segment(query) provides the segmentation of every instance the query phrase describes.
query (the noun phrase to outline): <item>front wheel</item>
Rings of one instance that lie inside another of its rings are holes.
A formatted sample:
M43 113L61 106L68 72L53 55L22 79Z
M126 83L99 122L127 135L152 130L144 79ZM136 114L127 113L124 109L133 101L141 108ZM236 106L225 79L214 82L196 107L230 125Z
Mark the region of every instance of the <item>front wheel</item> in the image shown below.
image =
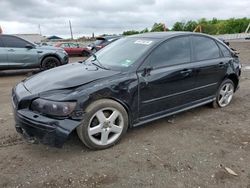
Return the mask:
M82 123L77 129L77 133L82 142L90 149L105 149L117 143L126 132L128 127L128 116L126 111L122 105L115 101L107 99L103 99L93 102L86 110L86 114Z
M218 107L222 108L228 106L232 100L234 94L235 88L235 86L231 79L227 79L223 81L219 88L217 92L216 100L213 103L213 107Z
M41 68L43 70L47 70L58 66L59 64L60 66L60 62L57 58L53 57L47 57L42 61Z

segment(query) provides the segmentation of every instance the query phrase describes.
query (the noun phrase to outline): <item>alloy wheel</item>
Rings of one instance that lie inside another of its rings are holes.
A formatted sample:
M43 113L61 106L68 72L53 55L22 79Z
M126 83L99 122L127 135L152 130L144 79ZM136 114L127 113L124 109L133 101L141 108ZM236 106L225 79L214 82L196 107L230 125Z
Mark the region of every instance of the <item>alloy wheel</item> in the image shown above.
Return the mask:
M124 127L124 120L121 113L116 109L114 108L105 108L98 110L91 118L88 127L88 135L92 142L93 142L98 145L108 145L113 143L118 139L122 132Z
M228 105L231 101L233 97L234 91L234 86L230 83L225 83L221 88L219 93L219 97L218 102L221 107L224 107Z

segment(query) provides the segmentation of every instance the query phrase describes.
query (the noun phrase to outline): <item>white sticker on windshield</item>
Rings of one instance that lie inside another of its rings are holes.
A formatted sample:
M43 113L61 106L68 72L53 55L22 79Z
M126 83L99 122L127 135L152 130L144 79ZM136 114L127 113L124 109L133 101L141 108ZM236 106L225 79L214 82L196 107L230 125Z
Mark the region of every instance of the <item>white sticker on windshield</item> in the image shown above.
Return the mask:
M150 44L154 41L142 40L137 40L133 43L138 44L148 45Z

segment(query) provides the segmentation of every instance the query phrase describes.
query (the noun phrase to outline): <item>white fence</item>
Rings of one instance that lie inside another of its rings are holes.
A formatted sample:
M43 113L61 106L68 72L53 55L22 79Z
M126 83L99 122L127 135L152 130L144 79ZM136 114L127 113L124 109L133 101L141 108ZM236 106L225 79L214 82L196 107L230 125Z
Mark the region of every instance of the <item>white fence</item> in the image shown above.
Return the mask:
M229 34L219 35L215 35L215 37L224 39L225 40L234 40L241 39L250 38L250 33L237 33L235 34Z

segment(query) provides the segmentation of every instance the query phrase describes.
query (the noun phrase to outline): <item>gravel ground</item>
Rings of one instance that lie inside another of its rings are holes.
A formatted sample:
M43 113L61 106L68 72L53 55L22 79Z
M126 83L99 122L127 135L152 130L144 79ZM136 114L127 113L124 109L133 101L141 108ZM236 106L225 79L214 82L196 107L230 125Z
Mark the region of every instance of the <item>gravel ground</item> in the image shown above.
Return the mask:
M0 187L86 187L168 187L172 188L193 187L246 188L250 188L250 86L250 49L250 42L235 42L231 45L240 52L240 56L243 67L240 90L236 93L231 105L223 109L213 109L207 106L200 107L171 117L162 119L130 130L118 145L106 150L91 151L83 146L76 134L72 135L62 149L53 148L42 145L34 145L26 143L16 132L14 128L14 121L11 106L10 95L11 87L31 73L24 71L14 71L0 72L0 148ZM74 61L81 59L77 57L70 60ZM234 171L235 175L230 174L230 169Z

